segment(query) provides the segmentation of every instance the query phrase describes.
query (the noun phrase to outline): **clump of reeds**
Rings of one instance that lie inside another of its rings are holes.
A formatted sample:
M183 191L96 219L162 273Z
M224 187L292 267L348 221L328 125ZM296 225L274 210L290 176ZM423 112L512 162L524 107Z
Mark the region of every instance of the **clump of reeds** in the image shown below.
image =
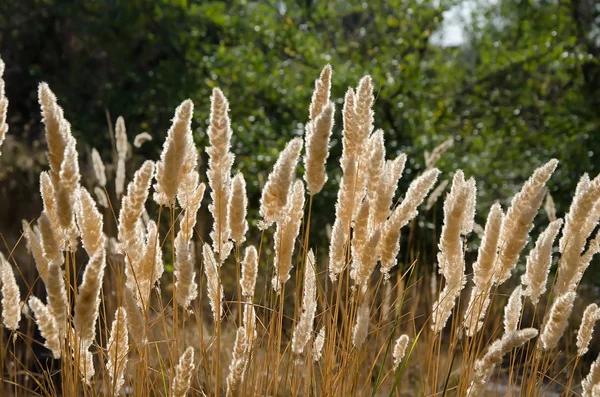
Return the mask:
M450 180L447 176L434 188L441 174L434 164L454 145L451 137L427 154L423 166L404 192L396 192L408 158L386 147L386 132L376 129L374 80L367 75L343 97L341 136L334 126L336 108L332 96L332 67L327 65L316 80L304 136L292 139L284 147L266 179L259 202L245 192L252 176L242 168L232 177L234 140L227 97L216 87L210 99L206 176L199 169L199 150L193 140L193 102L187 99L178 106L159 159L141 161L131 154L122 116L115 124L117 202L108 202L106 169L97 149L91 150L95 186L83 186L79 173L78 145L55 95L43 82L38 93L47 140L49 169L39 176L43 206L35 222L23 221L23 233L46 293L42 300L13 264L0 255L3 326L13 334L13 346L2 347L0 370L18 395L30 390L36 395L115 395L131 391L136 395L229 395L396 395L481 395L493 387L494 374L503 370L509 391L537 397L540 378L595 397L600 389L600 365L597 358L585 379L578 378L580 358L588 351L599 310L595 303L587 306L577 333L575 360L568 360L572 350L562 340L568 329L579 284L594 255L600 250L600 236L592 236L600 217L600 177L582 176L563 224L549 195L545 207L551 221L535 240L529 235L558 161L551 160L537 168L505 211L498 202L490 208L475 262L469 263L476 213L476 182L457 169L443 203L443 219L435 264L444 280L438 291L437 277L409 245L406 253L399 254L406 238L413 242L418 211L431 216ZM341 141L340 178L329 242L314 238L313 198L327 186L330 142ZM21 339L30 343L33 327L22 327L22 313L37 324L44 345L60 363L60 371L39 359L40 374L33 371L14 346ZM7 131L3 65L0 60L0 145ZM558 273L552 287L548 286L555 241L560 232ZM205 202L211 215L207 236L198 210ZM118 212L115 235L103 207ZM522 257L525 271L519 280L510 281ZM136 148L153 137L143 132L134 138ZM125 190L127 160L136 170ZM534 243L526 256L521 254L530 238ZM470 299L462 291L471 278ZM298 175L301 155L305 175ZM158 207L148 202L151 190Z

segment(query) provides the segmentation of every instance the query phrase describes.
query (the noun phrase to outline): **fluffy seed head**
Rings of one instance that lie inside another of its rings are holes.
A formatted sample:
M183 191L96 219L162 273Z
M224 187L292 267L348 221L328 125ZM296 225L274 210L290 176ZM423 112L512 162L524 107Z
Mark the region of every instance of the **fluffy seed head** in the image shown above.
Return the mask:
M8 131L8 124L6 123L8 103L8 100L5 95L5 85L3 77L5 65L0 57L0 147L3 142Z
M46 285L46 288L48 296L48 308L54 319L55 319L62 336L66 335L67 317L67 310L70 308L63 276L63 272L60 267L60 266L55 263L50 263L48 270L48 281Z
M515 195L507 212L502 226L499 249L497 270L495 273L494 280L497 285L501 284L510 278L511 272L516 265L520 253L526 243L527 237L533 226L533 220L537 212L543 198L545 184L549 179L558 165L558 160L552 159L547 163L535 170L533 174L523 186L520 192Z
M203 246L203 251L204 269L207 280L207 289L210 305L212 310L215 323L219 322L223 314L223 304L222 300L223 294L223 287L220 283L218 265L213 252L209 245L206 242Z
M134 139L134 145L136 148L140 148L143 143L150 141L152 141L152 137L149 133L145 132L136 135Z
M115 128L115 136L117 153L118 157L122 159L126 159L128 150L128 141L127 137L125 124L123 116L119 116L116 121Z
M34 258L38 272L45 285L47 282L48 274L47 276L48 270L49 260L44 256L42 246L39 235L32 229L30 225L27 221L23 220L22 223L24 232L22 233L26 239L28 248L31 252Z
M127 326L127 316L126 311L123 307L119 307L116 312L114 320L112 324L108 344L108 360L106 366L108 372L111 379L111 386L112 394L117 396L124 382L124 376L127 363L127 356L129 345Z
M251 300L254 295L257 276L258 270L258 257L256 249L253 245L246 248L244 257L242 263L242 274L240 282L242 293L246 298Z
M325 340L325 328L323 325L319 331L314 341L313 346L312 352L313 356L313 362L318 362L322 356L322 353Z
M80 186L79 191L79 199L76 206L77 223L78 223L81 234L83 246L89 256L93 256L99 249L103 249L105 242L105 238L103 232L103 216L98 210L92 197L88 191L84 188Z
M404 357L408 346L409 338L407 334L403 334L395 342L392 354L394 362L393 365L395 371Z
M237 329L232 355L232 360L229 367L229 374L226 380L227 388L227 397L232 397L238 395L240 385L242 382L244 373L244 369L247 361L247 340L244 326Z
M475 362L473 373L470 386L467 392L467 397L476 397L485 393L485 386L493 374L496 366L501 364L503 357L510 351L523 345L539 334L537 330L532 328L528 328L518 331L504 334L502 338L492 343L483 357Z
M522 297L523 291L521 286L518 286L513 292L510 296L507 304L504 309L504 330L505 334L516 331L518 326L519 321L521 316L522 308Z
M42 250L45 258L50 262L61 264L64 262L64 258L57 240L52 223L45 211L43 211L38 221Z
M156 171L156 181L154 199L158 204L170 207L174 205L180 182L185 177L181 173L182 168L189 146L188 144L192 134L191 124L193 113L193 105L192 101L188 99L181 103L175 112L172 125L167 134L160 160L157 164Z
M298 159L302 148L302 142L301 138L294 138L289 142L281 153L271 172L263 189L260 204L260 214L263 219L260 228L265 229L270 226L273 222L280 220L285 215L284 210L288 203L288 198L294 178Z
M593 329L595 325L596 321L600 320L600 310L596 304L590 304L585 308L579 329L577 333L577 340L576 344L578 349L577 355L581 357L588 351L588 347L592 337Z
M550 350L557 346L559 340L565 332L573 307L574 301L576 297L576 293L570 292L556 298L552 306L547 320L541 333L540 338L544 350Z
M21 316L21 306L20 293L12 267L6 260L4 256L0 253L0 268L2 285L1 289L2 295L2 319L5 326L10 330L15 331L18 329Z
M70 124L65 120L62 108L57 103L57 99L46 83L40 83L38 90L38 99L41 107L42 115L42 121L45 126L48 149L47 155L50 167L50 175L54 186L58 186L60 172L68 139L70 135Z
M55 359L59 359L61 356L61 344L58 325L47 307L35 296L31 296L29 299L29 305L35 316L36 322L42 336L45 340L45 346L50 350L51 350Z
M308 190L310 195L314 195L321 191L327 180L326 168L326 164L329 153L329 143L334 123L334 118L335 108L333 103L329 102L315 120L311 120L306 127L305 146L306 144L306 153L304 160L305 173L304 178L307 183Z
M248 229L248 222L246 221L247 209L246 183L242 173L238 173L232 180L231 194L228 206L230 228L231 232L231 239L239 245L243 243L246 239L245 235Z
M91 345L95 336L97 318L99 313L100 295L106 262L104 248L97 251L95 255L91 257L85 269L83 276L83 280L79 288L75 303L74 325L84 351Z
M96 177L98 184L103 187L106 185L106 179L105 166L99 153L96 148L92 148L91 156L92 158L92 162L94 173Z
M437 168L427 171L411 182L407 191L404 199L398 207L394 211L383 227L382 235L378 249L381 260L381 271L387 279L389 272L396 263L396 257L399 251L399 241L401 228L403 227L418 214L417 208L423 201L435 183L440 172Z
M302 181L298 180L294 185L293 190L287 204L281 219L277 221L277 226L274 238L275 259L274 260L275 274L272 281L274 290L279 292L282 286L288 281L290 277L289 273L292 266L292 260L296 239L299 234L304 211L304 186Z
M360 348L363 344L366 339L368 332L370 316L370 307L366 298L363 301L360 305L357 312L356 318L356 322L353 328L352 335L352 343L355 348Z
M208 207L213 217L213 228L210 235L213 242L213 251L219 254L219 260L221 264L231 251L230 237L229 212L228 208L231 192L231 170L235 156L230 152L232 132L229 116L229 102L220 89L214 88L211 98L211 105L208 134L210 145L206 150L209 156L207 175L211 194L212 202Z
M190 345L180 357L179 362L175 370L175 375L172 386L172 397L185 397L190 387L191 379L194 373L195 368L194 357L194 350Z
M534 248L527 257L526 268L526 272L521 278L522 285L526 287L523 294L529 296L534 306L538 303L540 296L544 294L546 290L546 286L552 260L552 249L554 241L562 224L562 218L552 222L542 234L538 238Z
M314 254L311 249L308 254L305 269L303 300L303 310L300 318L294 330L292 340L292 351L296 354L303 354L306 343L310 340L313 330L313 324L317 307L317 296L316 275L315 270L316 264Z

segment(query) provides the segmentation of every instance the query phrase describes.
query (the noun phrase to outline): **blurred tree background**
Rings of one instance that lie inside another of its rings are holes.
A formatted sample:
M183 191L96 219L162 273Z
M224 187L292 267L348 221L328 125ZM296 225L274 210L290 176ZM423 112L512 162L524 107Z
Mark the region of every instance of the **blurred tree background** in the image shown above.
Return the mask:
M341 109L344 92L365 74L371 74L376 85L375 126L384 130L390 158L404 151L409 157L401 192L424 167L423 153L452 136L456 143L438 164L447 180L458 167L478 180L478 222L483 224L490 205L498 198L505 205L533 169L554 156L562 163L549 184L560 217L567 210L576 182L584 171L595 176L600 170L600 42L600 10L592 0L445 0L298 1L86 0L5 0L0 3L0 54L8 66L5 75L9 109L10 136L0 157L1 231L10 243L16 242L15 230L22 218L31 219L40 213L37 174L47 166L37 98L37 84L45 80L56 93L77 138L83 164L88 163L91 147L97 147L108 163L113 155L107 119L124 116L130 139L136 134L147 130L155 139L135 151L126 171L130 178L142 155L156 160L176 105L189 96L196 105L195 135L200 149L207 145L206 131L211 88L220 86L231 101L235 166L247 176L251 203L258 203L259 190L278 153L290 137L303 134L314 80L327 62L333 66L333 95L337 100L337 113L329 167L330 179L324 192L316 196L312 214L321 231L332 221L337 182L337 163L341 149ZM441 38L449 11L459 7L469 11L462 42L448 46ZM436 214L423 214L418 225L433 229ZM440 220L441 202L433 209ZM537 221L541 224L548 222L543 214ZM91 165L82 171L91 176Z

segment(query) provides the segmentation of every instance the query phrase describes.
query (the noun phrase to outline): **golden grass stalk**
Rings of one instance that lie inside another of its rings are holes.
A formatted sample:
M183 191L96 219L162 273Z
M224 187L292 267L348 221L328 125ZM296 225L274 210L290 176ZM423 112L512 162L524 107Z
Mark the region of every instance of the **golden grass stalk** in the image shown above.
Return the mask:
M42 115L42 120L45 126L47 145L48 143L48 150L47 154L50 167L50 176L54 186L58 186L60 177L59 176L63 160L69 137L71 136L70 125L64 117L63 110L57 103L56 97L46 83L40 83L38 90L38 99L41 107Z
M434 167L444 153L453 146L454 142L453 137L449 137L439 145L433 149L429 155L426 154L425 161L426 169L430 169Z
M319 79L316 80L311 102L309 109L309 121L306 126L305 138L306 154L304 158L305 172L304 178L307 184L308 191L311 196L316 194L321 191L327 180L325 165L329 154L329 143L334 123L334 113L335 109L334 104L330 102L331 80L332 69L330 65L326 65L321 72Z
M400 179L404 170L406 161L406 154L401 154L396 159L386 161L385 167L383 171L383 177L379 179L379 185L375 191L375 198L371 207L371 212L369 222L369 227L373 230L380 228L383 223L387 220L390 214L393 199Z
M47 300L48 304L47 306L52 316L56 321L61 337L66 336L67 322L67 310L69 310L69 303L62 270L56 263L50 263L48 270L48 281L46 284L46 289L48 296Z
M106 177L105 166L99 153L96 148L92 148L91 155L93 168L98 184L103 188L106 184Z
M303 145L301 138L295 138L288 142L286 146L279 156L272 170L262 191L259 213L263 218L258 227L264 230L275 222L280 220L286 216L286 208L288 204L288 197L291 190L295 175L297 162Z
M600 355L592 364L589 372L585 379L582 382L582 388L583 390L582 397L596 397L600 383Z
M552 175L558 164L558 160L552 159L544 165L535 170L533 174L523 186L519 193L515 195L507 212L502 226L498 258L498 270L495 272L494 281L498 285L503 283L511 277L511 272L516 265L520 253L526 243L528 235L533 226L533 219L537 213L544 196L544 188L546 183Z
M95 194L98 205L105 208L109 208L109 203L108 198L104 190L97 186L95 187L94 188L94 194Z
M332 68L330 64L326 64L322 70L319 77L315 82L315 87L312 94L311 102L309 108L309 120L314 121L322 113L324 109L330 102Z
M411 182L407 191L404 199L391 215L384 225L379 247L379 252L381 264L381 271L386 279L389 278L389 272L396 264L396 257L400 248L399 246L400 232L403 227L418 214L417 208L423 201L435 183L440 172L438 169L432 169L427 171Z
M369 169L371 157L375 157L374 163L377 163L378 158L383 153L378 153L378 149L382 146L377 144L377 135L382 139L382 133L373 134L375 139L371 141L370 136L373 129L374 114L372 107L374 100L373 86L371 77L367 75L360 80L356 90L356 99L354 109L354 120L356 124L356 134L352 139L359 150L356 155L357 165L357 169L354 191L354 201L352 205L353 212L352 215L353 219L356 217L360 203L365 196L370 174L376 172Z
M474 178L465 181L463 172L459 169L454 177L451 189L444 203L444 222L442 228L439 245L438 262L440 273L444 276L445 286L433 308L431 329L438 334L444 327L453 310L456 300L464 287L465 281L465 268L462 236L468 234L472 229L475 206L475 200L476 190Z
M433 206L438 201L442 194L445 190L448 184L448 180L444 180L438 184L428 197L426 202L425 207L426 210L430 210Z
M159 242L159 235L158 228L155 222L151 220L148 222L144 249L142 258L139 263L135 264L133 267L135 273L136 285L137 289L133 290L138 293L140 307L146 309L149 307L149 300L152 287L159 281L164 271L164 267L162 257L162 251ZM176 250L177 248L177 239L176 241ZM177 259L176 264L177 267Z
M350 277L354 280L356 285L361 287L362 291L365 292L368 286L368 281L377 263L377 249L381 236L381 230L378 229L371 233L362 249L357 257L352 260Z
M251 300L254 295L258 271L258 257L256 248L254 246L250 246L246 248L244 256L242 263L242 273L241 277L240 282L242 293L247 299Z
M120 115L117 119L115 126L115 137L117 153L117 165L115 181L115 194L118 199L123 193L125 184L126 174L125 166L128 150L128 142L124 120Z
M320 192L327 181L326 166L327 159L329 155L329 144L334 124L334 119L335 107L333 103L329 102L315 120L310 120L306 127L305 137L306 153L304 157L305 174L304 178L307 184L309 194L312 196Z
M355 188L356 172L356 163L353 158L347 159L346 165L342 164L343 174L340 184L336 205L336 217L332 229L329 251L329 272L332 282L336 281L337 277L343 270L346 264L345 250L352 218L352 206L354 201L353 197Z
M370 232L369 217L371 210L371 200L366 196L360 205L355 221L352 225L353 231L351 242L351 252L353 261L358 261L361 254L362 253Z
M313 358L313 362L319 362L322 356L323 348L325 341L325 326L323 326L319 331L316 336L313 343L312 352Z
M356 321L352 331L352 343L355 348L360 348L366 340L368 334L370 318L370 308L368 300L366 294L363 298L363 300L358 308L356 316Z
M57 231L53 234L58 234L58 224L56 204L56 198L55 189L51 178L48 172L45 171L40 173L40 191L42 199L44 211L47 215L52 225L53 229ZM58 237L55 238L58 240Z
M41 245L43 254L47 261L56 263L60 265L64 262L64 258L54 232L53 226L45 210L38 219L38 223L40 234Z
M195 280L196 274L194 267L193 257L191 249L191 243L188 242L179 234L175 240L175 260L174 269L175 283L177 294L177 303L184 308L188 308L192 300L196 298L198 293L198 286Z
M504 355L514 349L523 345L538 334L538 330L531 328L520 330L506 334L500 339L491 344L486 353L483 357L475 362L470 386L467 392L467 396L472 397L485 394L485 387L492 375L497 365L501 364Z
M473 279L474 287L471 292L471 295L468 307L465 313L464 322L468 336L472 336L481 329L489 302L489 295L497 257L497 250L500 233L504 215L499 203L495 203L491 208L487 219L481 244L479 248L477 260L473 265Z
M126 177L125 160L120 158L117 159L117 164L115 180L115 194L117 198L120 198L123 193L125 182Z
M223 314L223 305L222 301L223 293L223 287L220 282L218 265L212 250L208 244L204 242L203 249L204 270L207 280L207 289L209 300L215 323L219 322Z
M194 358L194 350L190 345L180 357L179 362L175 370L175 376L172 385L172 397L185 397L190 387L192 377L194 374L195 367Z
M5 326L12 331L16 331L19 327L19 323L21 316L21 308L20 291L11 265L6 260L3 254L0 252L0 269L2 285L1 289L2 295L2 319Z
M77 221L81 235L82 244L89 256L93 256L99 249L103 249L105 244L105 238L103 232L103 216L98 210L95 202L89 192L83 187L79 187L79 199L76 208Z
M229 102L220 89L216 88L212 91L208 134L210 145L206 150L209 156L207 175L211 193L212 203L208 206L213 218L213 227L210 236L213 242L213 251L219 254L219 262L223 262L231 250L228 207L231 191L231 170L234 159L234 155L230 152L232 132L229 116Z
M568 325L568 321L572 311L575 298L577 296L575 292L568 292L568 293L558 296L551 307L548 318L543 328L540 338L544 350L550 350L557 346L559 340L563 335Z
M45 284L47 283L48 275L48 269L49 261L44 255L40 238L37 233L33 230L27 221L23 220L22 222L23 230L23 234L27 242L28 249L32 254L40 277Z
M598 198L600 194L600 176L591 181L586 173L579 181L570 209L565 218L565 223L559 245L561 256L558 268L556 282L553 291L555 295L560 295L570 291L574 291L588 266L592 256L597 252L598 248L596 243L590 245L586 253L582 256L585 245L596 225L600 216L600 202Z
M551 194L547 191L544 207L544 209L548 218L550 222L554 222L557 218L556 211L556 207L553 199Z
M148 142L153 140L152 136L147 132L144 132L137 134L134 139L134 145L137 149L141 147L143 143Z
M29 299L29 305L35 316L35 319L41 334L45 341L44 346L52 352L55 359L59 359L61 356L61 342L58 325L47 306L42 303L37 297L31 296Z
M92 386L91 380L95 374L95 369L94 365L93 356L91 352L87 349L81 349L79 353L80 357L79 358L79 367L80 373L82 377L83 382L88 386Z
M127 326L131 335L132 339L137 346L140 347L144 346L147 340L146 333L146 328L144 318L141 310L137 303L133 292L126 286L123 287L124 299L124 307L127 314Z
M119 116L116 121L115 126L115 137L117 154L118 158L125 160L127 156L128 150L128 141L124 119L122 116Z
M552 260L552 249L554 241L562 224L562 219L558 219L550 223L544 232L539 235L534 247L530 252L527 258L525 274L521 278L522 284L525 288L523 295L529 297L534 305L537 305L539 298L546 292L546 286Z
M594 302L593 304L588 305L584 311L579 329L578 328L576 344L577 348L577 355L580 357L584 355L588 350L589 344L592 338L592 335L595 324L600 318L600 310Z
M316 265L314 253L311 249L308 253L305 269L302 311L300 318L294 329L292 339L292 352L298 355L303 354L305 346L312 337L313 325L317 307L317 290L315 269Z
M233 397L238 395L240 386L243 381L244 369L247 362L247 342L246 333L244 327L239 327L237 330L232 355L232 359L229 368L229 374L226 380L227 388L226 397Z
M247 240L245 236L248 229L248 223L246 219L247 213L247 207L248 201L246 193L246 183L242 173L238 173L233 177L231 184L231 193L228 205L229 221L229 228L231 232L231 238L238 246Z
M192 253L192 237L197 218L197 214L205 189L205 184L199 184L195 190L186 194L188 197L184 214L180 221L180 230L175 239L175 256L174 271L178 302L183 308L187 308L192 300L197 297L197 284L195 281L194 259ZM157 244L153 242L154 246Z
M297 180L294 184L290 199L284 211L284 215L276 223L276 231L274 237L274 247L275 255L274 262L275 274L272 280L274 290L279 292L281 288L290 278L289 272L292 267L292 257L294 250L296 239L299 233L304 211L304 186L302 180Z
M248 346L248 350L250 350L252 346L252 342L257 338L256 321L256 314L255 309L251 302L250 303L244 303L243 324L244 328Z
M156 169L156 179L154 199L159 205L170 207L174 205L176 198L180 182L186 175L182 175L182 167L189 150L189 142L192 138L191 124L193 113L193 104L191 100L187 99L180 104L176 110L172 125L168 132L163 147L160 160L157 164Z
M111 379L111 387L112 395L118 396L124 381L125 370L127 366L127 357L129 345L127 326L128 321L126 311L123 307L119 307L115 313L115 318L112 324L107 349L108 359L106 365L106 369Z
M134 175L133 179L128 185L126 195L122 198L120 213L119 212L118 238L121 248L128 259L133 263L137 263L141 256L143 243L137 231L137 224L142 214L147 197L154 171L154 162L146 160ZM130 281L128 275L128 282Z
M78 155L76 149L76 140L70 135L67 140L67 144L60 170L58 186L55 183L56 211L58 223L62 230L62 234L63 243L66 249L72 252L76 251L78 232L75 220L75 205L78 199L78 192L80 177L78 159Z
M395 341L392 353L393 361L393 368L395 371L406 354L406 350L408 346L409 338L407 334L403 334Z
M517 330L521 316L523 306L523 302L522 298L523 294L523 288L519 285L513 292L510 296L506 305L504 309L504 333L507 334L517 331Z
M94 340L96 331L96 323L99 315L100 295L106 262L105 251L102 249L96 252L90 259L84 271L82 282L79 288L75 303L74 325L83 351L87 350Z
M6 122L7 118L7 111L9 102L5 94L5 83L3 77L5 69L5 64L0 57L0 148L3 143L9 128Z
M187 196L186 204L182 207L186 210L180 220L180 233L181 237L186 243L190 242L193 236L194 227L196 226L197 218L197 214L203 199L206 187L204 183L199 183Z
M368 143L370 154L367 160L369 160L363 166L365 167L367 175L367 197L373 199L377 196L377 192L382 178L384 174L386 162L385 158L386 154L384 139L384 131L380 129L374 132L369 138Z

